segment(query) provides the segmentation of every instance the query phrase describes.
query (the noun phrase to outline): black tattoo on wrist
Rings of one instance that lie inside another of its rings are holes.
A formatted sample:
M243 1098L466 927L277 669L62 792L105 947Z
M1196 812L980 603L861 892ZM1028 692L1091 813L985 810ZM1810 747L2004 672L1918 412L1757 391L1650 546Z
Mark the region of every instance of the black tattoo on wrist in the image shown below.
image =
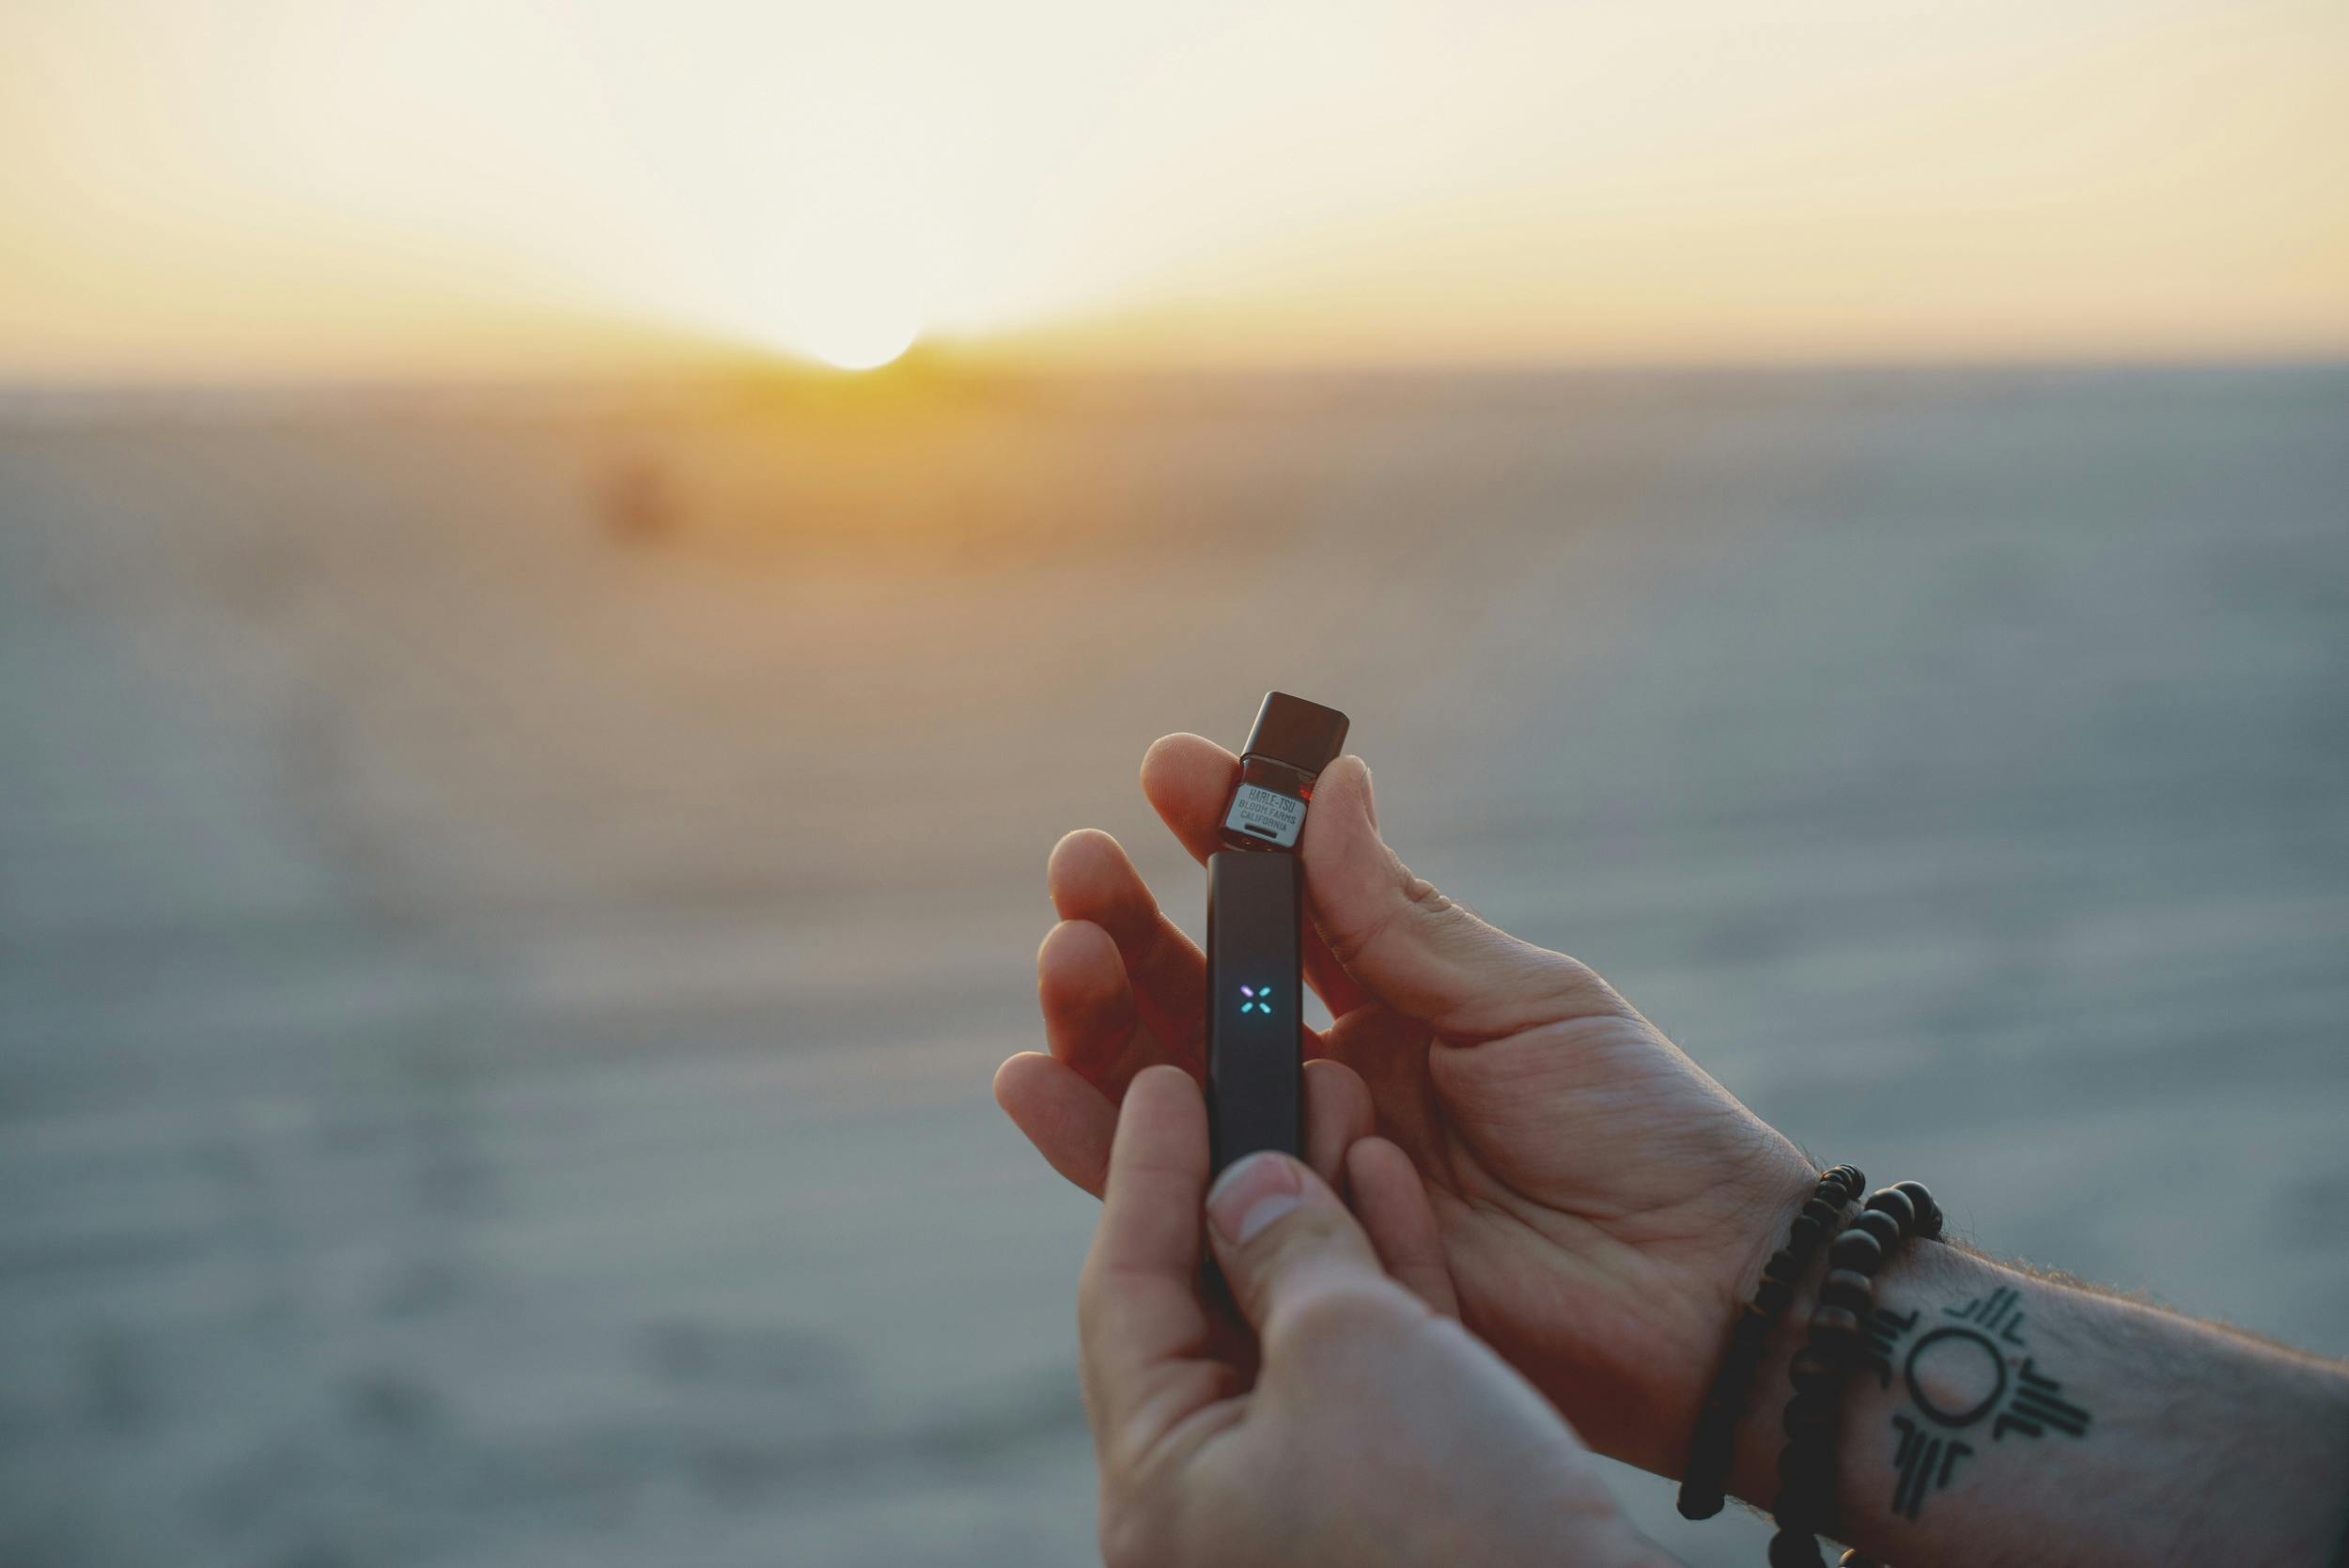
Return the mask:
M1960 1307L1943 1308L1948 1322L1919 1328L1921 1313L1875 1310L1869 1323L1863 1365L1875 1373L1880 1387L1891 1388L1896 1367L1915 1413L1891 1417L1898 1439L1891 1506L1895 1514L1915 1520L1927 1495L1949 1485L1959 1461L1979 1451L1957 1436L1988 1421L1993 1443L2012 1433L2037 1439L2050 1431L2077 1438L2087 1435L2091 1412L2061 1396L2061 1383L2043 1372L2027 1350L2017 1291L2002 1286Z

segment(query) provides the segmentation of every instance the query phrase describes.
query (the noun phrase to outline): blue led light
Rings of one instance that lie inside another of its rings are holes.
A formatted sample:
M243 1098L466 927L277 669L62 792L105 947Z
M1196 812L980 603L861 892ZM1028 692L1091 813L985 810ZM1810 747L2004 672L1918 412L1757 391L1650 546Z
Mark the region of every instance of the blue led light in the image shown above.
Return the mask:
M1272 1010L1269 1001L1269 986L1260 988L1242 984L1238 988L1242 999L1238 1009L1241 1014L1246 1014L1253 1010L1269 1016Z

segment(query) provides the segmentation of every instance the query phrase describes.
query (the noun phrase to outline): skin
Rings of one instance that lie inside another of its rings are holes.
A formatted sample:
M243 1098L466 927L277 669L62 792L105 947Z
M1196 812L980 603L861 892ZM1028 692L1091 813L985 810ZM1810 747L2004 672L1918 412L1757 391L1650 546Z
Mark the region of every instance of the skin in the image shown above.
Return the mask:
M1243 1568L1325 1564L1367 1568L1439 1561L1625 1568L1668 1561L1626 1524L1582 1447L1553 1409L1492 1351L1386 1273L1366 1234L1329 1185L1296 1160L1267 1154L1235 1165L1209 1193L1206 1117L1197 1084L1163 1064L1142 1071L1126 1093L1107 1169L1105 1204L1080 1290L1081 1369L1100 1466L1102 1555L1112 1568ZM1252 1371L1217 1354L1211 1308L1200 1282L1204 1198L1206 1240L1262 1357ZM1347 1165L1375 1167L1400 1155L1374 1140L1357 1143ZM1420 1212L1403 1223L1433 1223L1412 1183Z
M1456 1292L1462 1320L1533 1381L1600 1451L1664 1474L1672 1471L1731 1315L1816 1172L1800 1153L1722 1089L1585 965L1499 932L1412 875L1378 836L1368 769L1349 755L1321 774L1299 846L1313 921L1305 970L1335 1022L1307 1043L1308 1159L1328 1179L1350 1142L1374 1130L1401 1148L1428 1189L1433 1235L1395 1234L1375 1192L1362 1216L1403 1278L1424 1289L1439 1277ZM1053 848L1047 878L1060 920L1038 951L1039 990L1050 1054L1022 1053L1002 1065L997 1099L1057 1171L1098 1194L1119 1101L1140 1069L1158 1063L1203 1073L1204 956L1162 913L1121 846L1106 833L1078 831ZM1205 738L1181 734L1155 743L1142 768L1143 792L1177 839L1201 860L1217 848L1216 819L1237 777L1237 758Z
M1553 1545L1549 1560L1614 1561L1624 1546L1581 1483L1572 1433L1533 1421L1455 1340L1490 1345L1601 1452L1673 1477L1731 1325L1818 1174L1795 1147L1726 1093L1588 968L1493 929L1415 877L1379 838L1367 768L1348 756L1321 775L1299 847L1311 911L1306 972L1335 1021L1306 1045L1307 1192L1330 1229L1323 1183L1341 1183L1374 1257L1426 1314L1457 1316L1464 1332L1404 1330L1395 1291L1359 1325L1333 1311L1328 1357L1285 1341L1248 1276L1235 1276L1238 1309L1159 1280L1159 1352L1201 1428L1286 1432L1289 1444L1196 1448L1180 1420L1135 1432L1113 1399L1092 1405L1103 1467L1105 1543L1112 1562L1517 1560L1522 1527L1484 1487L1529 1486L1558 1527L1592 1527L1587 1559ZM1934 1242L1909 1240L1874 1279L1874 1307L1910 1325L1880 1377L1856 1372L1840 1391L1836 1473L1843 1538L1899 1563L2349 1563L2349 1368ZM1193 1257L1206 1129L1172 1101L1201 1075L1204 964L1108 835L1079 831L1053 849L1048 880L1060 917L1037 957L1049 1052L1016 1055L997 1072L997 1098L1056 1170L1097 1195L1110 1186L1121 1101L1156 1126L1142 1164L1176 1173L1146 1182L1164 1272ZM1815 1267L1776 1329L1735 1439L1730 1490L1757 1504L1773 1498L1790 1376L1820 1281ZM1204 738L1176 735L1155 744L1143 766L1143 790L1179 841L1205 858L1237 761ZM2079 1413L2078 1431L1999 1429L1995 1413L1962 1417L1992 1386L2022 1388L2026 1361ZM1968 1451L1902 1496L1902 1433ZM1455 1507L1411 1444L1432 1431L1463 1470ZM2006 1303L1997 1341L1967 1350L1968 1312L1994 1296ZM1090 1390L1104 1267L1097 1247L1083 1320ZM1532 1449L1532 1473L1477 1436L1479 1423ZM1210 1555L1158 1555L1194 1518ZM1343 1465L1279 1455L1325 1444ZM1192 1461L1206 1452L1248 1455L1228 1467ZM1250 1491L1253 1464L1283 1484Z

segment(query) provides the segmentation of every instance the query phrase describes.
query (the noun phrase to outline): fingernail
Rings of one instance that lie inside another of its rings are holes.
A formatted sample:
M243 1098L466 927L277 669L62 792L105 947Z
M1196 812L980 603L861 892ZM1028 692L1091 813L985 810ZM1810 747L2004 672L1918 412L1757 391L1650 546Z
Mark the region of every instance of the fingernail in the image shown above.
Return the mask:
M1241 1245L1299 1204L1302 1191L1295 1162L1276 1153L1265 1152L1250 1156L1226 1169L1208 1193L1207 1207L1210 1221L1227 1245Z

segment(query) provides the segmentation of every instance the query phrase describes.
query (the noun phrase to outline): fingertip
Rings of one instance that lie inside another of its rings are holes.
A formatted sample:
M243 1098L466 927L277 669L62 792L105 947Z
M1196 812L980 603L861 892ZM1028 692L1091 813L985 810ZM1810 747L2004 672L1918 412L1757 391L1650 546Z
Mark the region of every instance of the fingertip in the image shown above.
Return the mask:
M1198 1081L1181 1066L1160 1062L1141 1069L1133 1078L1119 1107L1119 1141L1128 1139L1129 1127L1139 1127L1153 1142L1173 1143L1175 1136L1163 1130L1171 1127L1183 1128L1195 1120L1198 1126L1199 1161L1203 1171L1206 1163L1206 1116L1204 1095Z
M1056 1172L1082 1189L1098 1196L1103 1188L1117 1112L1105 1096L1073 1069L1044 1052L1016 1052L999 1066L991 1082L995 1101Z
M1337 759L1316 778L1300 852L1309 853L1315 836L1329 842L1337 830L1348 830L1346 836L1358 836L1366 829L1374 839L1377 828L1370 804L1367 768L1359 756L1349 754Z
M1334 1188L1340 1184L1347 1151L1356 1141L1371 1133L1377 1121L1373 1096L1363 1078L1350 1065L1330 1058L1314 1058L1304 1063L1304 1141L1307 1166Z
M1285 1152L1267 1150L1236 1160L1215 1178L1204 1201L1217 1240L1226 1249L1243 1247L1267 1226L1295 1209L1314 1209L1319 1218L1315 1229L1333 1228L1363 1240L1365 1259L1371 1250L1355 1217L1350 1213L1332 1181L1310 1163Z
M1203 860L1218 846L1217 821L1237 780L1239 759L1215 742L1195 735L1183 734L1164 737L1151 747L1143 763L1141 780L1146 800L1177 838L1194 857Z
M1117 1110L1113 1141L1110 1158L1111 1185L1116 1185L1118 1171L1153 1171L1160 1176L1175 1176L1204 1191L1208 1174L1208 1128L1203 1095L1197 1082L1181 1067L1159 1063L1141 1070L1132 1079ZM1197 1191L1190 1198L1195 1210Z
M991 1079L991 1092L998 1104L1008 1111L1009 1107L1006 1101L1006 1082L1015 1082L1023 1074L1032 1069L1021 1064L1028 1059L1048 1059L1042 1052L1023 1051L1014 1053L1000 1063Z
M1055 910L1064 920L1089 921L1106 929L1121 951L1131 956L1144 951L1163 920L1154 895L1121 844L1107 832L1082 829L1062 839L1048 868L1048 886Z
M1157 785L1204 775L1211 776L1237 767L1238 757L1213 740L1192 733L1181 732L1161 737L1146 750L1139 773L1146 795Z
M1274 1319L1284 1298L1299 1303L1330 1288L1352 1293L1383 1280L1377 1252L1361 1226L1327 1182L1303 1162L1284 1155L1261 1154L1237 1162L1224 1172L1207 1194L1206 1204L1212 1250L1240 1314L1263 1337L1268 1359L1276 1355Z
M1101 829L1086 827L1069 831L1057 840L1048 858L1048 865L1059 860L1063 853L1074 844L1104 841L1114 846L1117 842L1112 835Z
M1300 853L1312 858L1317 846L1325 859L1333 850L1348 850L1363 846L1384 846L1378 831L1368 768L1359 755L1348 753L1335 761L1317 777Z
M1436 1311L1457 1317L1458 1296L1442 1247L1441 1235L1424 1181L1406 1152L1388 1139L1374 1136L1359 1140L1346 1151L1345 1170L1354 1210L1377 1254L1381 1266Z
M1404 877L1403 868L1378 834L1370 811L1367 770L1360 757L1348 754L1335 762L1317 779L1313 808L1307 815L1299 848L1318 923L1343 962L1347 956L1339 936L1377 925L1383 907Z
M1146 1066L1137 1073L1128 1091L1128 1099L1138 1093L1156 1100L1174 1096L1197 1101L1200 1097L1198 1082L1182 1067L1164 1063Z
M1036 962L1039 1002L1049 1030L1056 1031L1055 1048L1066 1040L1093 1048L1120 1045L1136 1021L1128 975L1113 938L1103 927L1087 920L1064 920L1049 930L1039 946ZM1054 1054L1066 1058L1068 1053L1056 1048Z
M1042 1121L1054 1097L1053 1073L1071 1071L1045 1052L1024 1051L1013 1054L998 1065L991 1081L991 1094L999 1106L1034 1141L1035 1135L1030 1123Z
M1093 967L1105 959L1113 966L1119 965L1117 946L1109 932L1095 921L1080 918L1063 918L1049 928L1036 952L1039 975Z
M1347 753L1336 759L1319 774L1315 783L1315 799L1317 805L1327 804L1333 795L1347 801L1368 817L1375 816L1371 796L1371 777L1367 763L1359 753Z
M1047 893L1061 914L1069 915L1089 902L1099 902L1098 890L1116 887L1123 872L1130 876L1130 861L1116 837L1099 829L1084 828L1072 831L1057 841L1047 858Z

